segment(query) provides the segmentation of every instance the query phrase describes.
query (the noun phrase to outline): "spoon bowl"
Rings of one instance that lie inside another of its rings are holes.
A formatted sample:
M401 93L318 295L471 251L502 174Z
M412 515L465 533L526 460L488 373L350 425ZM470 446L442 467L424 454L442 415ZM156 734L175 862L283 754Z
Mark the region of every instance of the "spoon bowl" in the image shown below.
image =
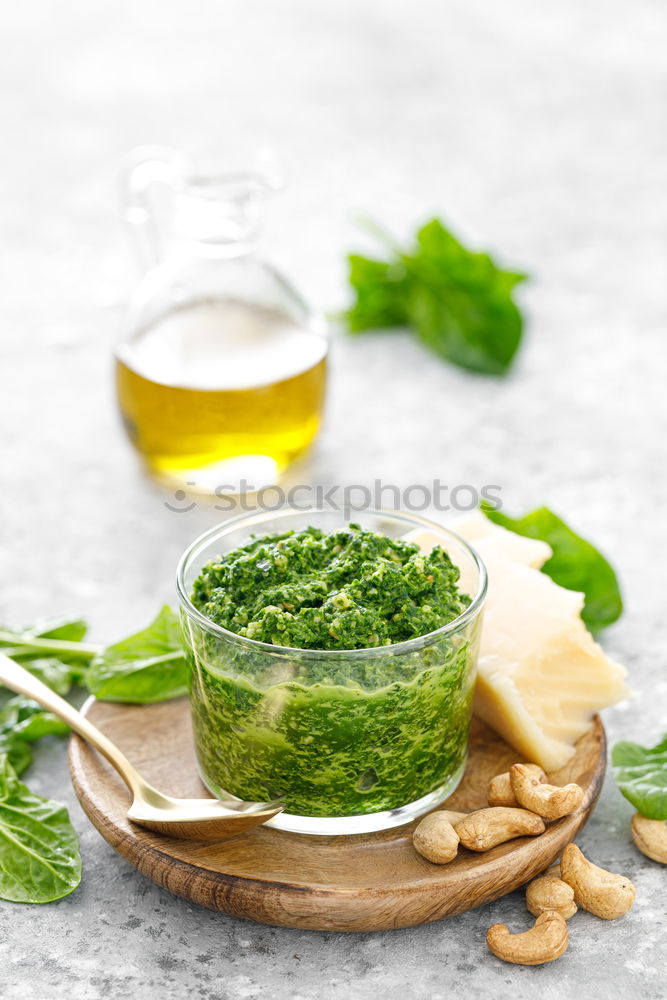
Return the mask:
M74 732L101 753L117 771L129 789L133 799L126 815L130 821L168 836L187 839L218 840L234 836L269 820L285 808L281 802L260 803L240 800L230 796L223 801L215 798L179 798L166 795L146 782L117 747L81 713L24 668L4 654L0 654L0 683L19 694L27 696L68 724Z
M282 803L261 803L230 799L223 801L212 798L179 798L166 795L144 781L141 792L135 795L127 815L132 822L167 835L188 839L218 840L235 835L267 821L283 809Z

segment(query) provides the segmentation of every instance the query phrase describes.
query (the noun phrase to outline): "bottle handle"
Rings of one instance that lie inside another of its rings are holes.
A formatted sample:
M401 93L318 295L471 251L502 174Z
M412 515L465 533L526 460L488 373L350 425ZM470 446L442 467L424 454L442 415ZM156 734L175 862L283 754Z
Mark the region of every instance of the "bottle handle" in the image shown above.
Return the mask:
M184 156L177 151L168 147L152 146L142 146L131 151L122 161L120 177L120 192L123 218L143 269L147 270L162 261L165 255L163 233L170 200L184 166Z

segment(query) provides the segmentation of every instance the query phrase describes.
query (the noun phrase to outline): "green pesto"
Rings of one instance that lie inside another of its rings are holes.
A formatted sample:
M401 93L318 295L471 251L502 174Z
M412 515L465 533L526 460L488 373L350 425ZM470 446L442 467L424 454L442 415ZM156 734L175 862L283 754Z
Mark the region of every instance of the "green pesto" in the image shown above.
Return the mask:
M240 635L262 642L297 648L327 650L368 648L402 642L434 631L460 615L470 600L457 589L459 571L439 545L424 556L416 545L372 532L353 524L348 529L327 533L312 527L297 533L263 536L207 565L194 583L193 604L212 621Z
M235 633L294 650L265 651L192 627L187 630L191 671L190 688L196 746L203 777L213 790L223 789L242 798L258 801L284 797L288 813L314 817L358 815L396 808L426 795L451 781L464 764L471 711L477 626L406 652L392 648L370 655L309 657L303 650L355 650L392 644L432 632L460 614L470 602L457 588L458 570L440 547L424 557L415 546L351 526L328 535L316 529L259 538L206 566L194 586L192 601L207 617Z

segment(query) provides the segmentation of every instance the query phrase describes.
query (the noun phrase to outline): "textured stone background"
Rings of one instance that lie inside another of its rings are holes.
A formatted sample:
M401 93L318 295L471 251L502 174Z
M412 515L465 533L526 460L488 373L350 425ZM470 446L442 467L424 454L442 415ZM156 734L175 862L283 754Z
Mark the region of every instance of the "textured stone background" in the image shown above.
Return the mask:
M118 427L111 384L110 349L133 276L117 217L114 168L129 147L149 140L183 146L272 144L283 157L292 184L272 212L267 239L273 254L322 308L344 302L343 251L359 243L353 213L368 211L401 233L431 212L441 212L466 238L495 248L534 276L523 295L531 330L515 374L502 382L471 377L440 364L404 335L336 336L328 421L316 453L293 476L322 482L431 481L502 484L506 508L518 511L546 501L613 556L625 587L627 614L604 638L610 652L628 665L637 696L606 716L611 737L656 739L666 728L664 576L666 473L665 235L667 231L667 14L659 0L542 3L453 0L293 2L105 0L92 4L24 0L2 11L0 211L3 279L0 312L2 343L2 619L17 621L55 612L84 613L100 639L111 639L145 622L163 599L172 599L172 570L185 543L217 517L204 503L180 516L164 509L165 496L143 477ZM572 926L571 950L554 966L535 969L505 966L486 953L484 931L495 920L527 926L520 894L450 921L401 932L348 936L260 927L194 908L152 885L114 854L85 820L70 790L61 744L44 746L29 778L33 789L67 800L81 837L86 877L74 896L45 908L0 905L0 993L8 1000L114 997L326 1000L396 994L407 1000L468 997L662 997L665 989L665 872L636 853L627 835L631 808L609 783L580 843L593 857L636 880L639 899L629 916L611 925L582 914Z

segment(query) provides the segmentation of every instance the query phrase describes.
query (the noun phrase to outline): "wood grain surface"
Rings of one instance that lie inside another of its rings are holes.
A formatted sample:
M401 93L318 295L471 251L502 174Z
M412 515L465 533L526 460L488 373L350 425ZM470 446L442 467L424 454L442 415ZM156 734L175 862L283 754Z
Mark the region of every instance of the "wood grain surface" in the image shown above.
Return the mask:
M367 931L410 926L451 916L497 898L525 883L553 862L586 822L601 790L606 762L606 740L599 717L578 744L569 766L549 776L554 783L578 782L586 789L582 809L549 825L540 837L523 837L478 855L461 848L455 861L440 867L420 857L410 843L414 824L379 833L342 837L305 836L261 827L219 843L177 840L134 825L125 818L130 795L109 764L75 735L70 740L69 761L74 788L89 819L116 851L150 879L174 893L206 907L272 925L336 931ZM112 704L90 700L86 714L120 747L139 771L162 791L178 796L208 795L197 775L187 699L146 706ZM469 762L462 783L443 807L468 811L485 806L487 782L521 757L483 723L473 720Z

